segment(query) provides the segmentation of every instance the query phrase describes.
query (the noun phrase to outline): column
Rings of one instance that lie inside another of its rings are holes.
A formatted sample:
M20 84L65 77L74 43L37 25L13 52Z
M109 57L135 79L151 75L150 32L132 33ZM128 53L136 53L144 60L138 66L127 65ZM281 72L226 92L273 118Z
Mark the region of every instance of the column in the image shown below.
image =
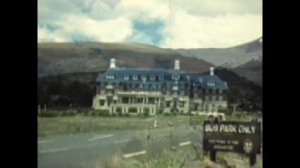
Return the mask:
M141 111L140 110L141 114L144 114L144 107L142 107L144 106L140 107Z

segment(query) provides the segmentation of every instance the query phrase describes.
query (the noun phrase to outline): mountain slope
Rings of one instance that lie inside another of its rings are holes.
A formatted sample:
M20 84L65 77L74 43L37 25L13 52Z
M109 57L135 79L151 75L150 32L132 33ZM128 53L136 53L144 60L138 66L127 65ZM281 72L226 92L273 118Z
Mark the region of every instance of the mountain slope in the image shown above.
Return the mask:
M257 84L261 86L262 86L262 62L253 59L242 65L232 69L232 71L243 77L245 77L250 80L253 81Z
M180 59L181 63L181 69L186 72L193 72L200 73L208 70L210 66L214 66L215 65L227 68L241 76L246 78L260 85L262 84L262 37L251 42L228 48L196 49L182 49L172 50L145 44L131 43L96 43L92 42L78 43L38 43L38 76L56 75L61 74L81 72L97 72L105 70L109 67L109 58L117 58L117 67L121 67L166 68L173 68L175 59ZM254 68L252 64L256 65Z
M79 72L98 72L102 70L106 70L108 67L110 58L116 58L118 67L135 67L154 68L152 67L161 68L173 68L175 59L180 59L181 63L181 70L188 72L202 72L207 71L210 67L215 65L203 60L191 57L184 57L177 53L175 53L168 49L163 49L148 45L128 43L57 43L42 43L38 45L38 76L43 76L61 74Z
M228 48L211 48L189 49L177 49L176 52L184 56L194 57L208 61L214 64L219 66L225 64L230 65L231 68L234 68L247 62L253 59L257 60L261 60L262 54L262 37L251 42L232 47Z

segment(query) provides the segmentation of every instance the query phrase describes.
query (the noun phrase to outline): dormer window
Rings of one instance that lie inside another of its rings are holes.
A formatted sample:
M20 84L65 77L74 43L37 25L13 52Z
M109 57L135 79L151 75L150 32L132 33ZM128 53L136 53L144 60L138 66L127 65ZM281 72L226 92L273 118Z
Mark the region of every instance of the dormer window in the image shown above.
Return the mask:
M147 78L146 75L142 75L142 77L141 77L143 81L146 81Z
M151 77L150 75L150 80L153 81L155 80L155 76L153 74Z
M207 86L215 86L215 82L209 82L208 81Z
M124 80L129 80L129 76L127 74L125 77L124 75Z
M114 79L114 74L106 74L106 79Z
M172 74L172 79L175 80L179 80L180 76L179 74Z

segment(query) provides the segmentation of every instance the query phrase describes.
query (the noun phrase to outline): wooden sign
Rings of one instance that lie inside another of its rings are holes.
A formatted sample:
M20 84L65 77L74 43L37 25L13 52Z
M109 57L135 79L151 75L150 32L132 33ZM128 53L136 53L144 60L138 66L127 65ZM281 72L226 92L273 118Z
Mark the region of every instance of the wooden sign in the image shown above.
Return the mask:
M247 122L225 121L214 122L210 121L204 121L203 130L204 135L203 136L203 149L206 151L210 151L212 161L215 161L217 151L231 151L233 152L249 154L250 158L250 163L251 165L255 163L255 156L261 152L261 122Z

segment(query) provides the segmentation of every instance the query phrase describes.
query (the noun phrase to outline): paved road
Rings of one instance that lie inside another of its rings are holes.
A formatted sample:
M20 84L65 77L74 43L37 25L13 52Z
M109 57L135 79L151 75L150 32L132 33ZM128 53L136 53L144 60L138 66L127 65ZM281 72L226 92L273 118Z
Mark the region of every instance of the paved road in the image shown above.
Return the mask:
M97 163L102 162L102 163L107 161L116 153L130 153L145 150L145 144L143 143L147 141L147 135L150 134L150 139L161 143L165 143L164 147L166 148L171 147L171 136L172 138L172 143L177 146L182 142L190 141L193 143L201 143L202 137L200 128L193 130L190 128L182 125L181 127L161 128L138 131L133 131L129 130L123 131L114 131L98 133L89 133L70 135L66 135L51 137L44 139L38 139L38 168L95 168Z

